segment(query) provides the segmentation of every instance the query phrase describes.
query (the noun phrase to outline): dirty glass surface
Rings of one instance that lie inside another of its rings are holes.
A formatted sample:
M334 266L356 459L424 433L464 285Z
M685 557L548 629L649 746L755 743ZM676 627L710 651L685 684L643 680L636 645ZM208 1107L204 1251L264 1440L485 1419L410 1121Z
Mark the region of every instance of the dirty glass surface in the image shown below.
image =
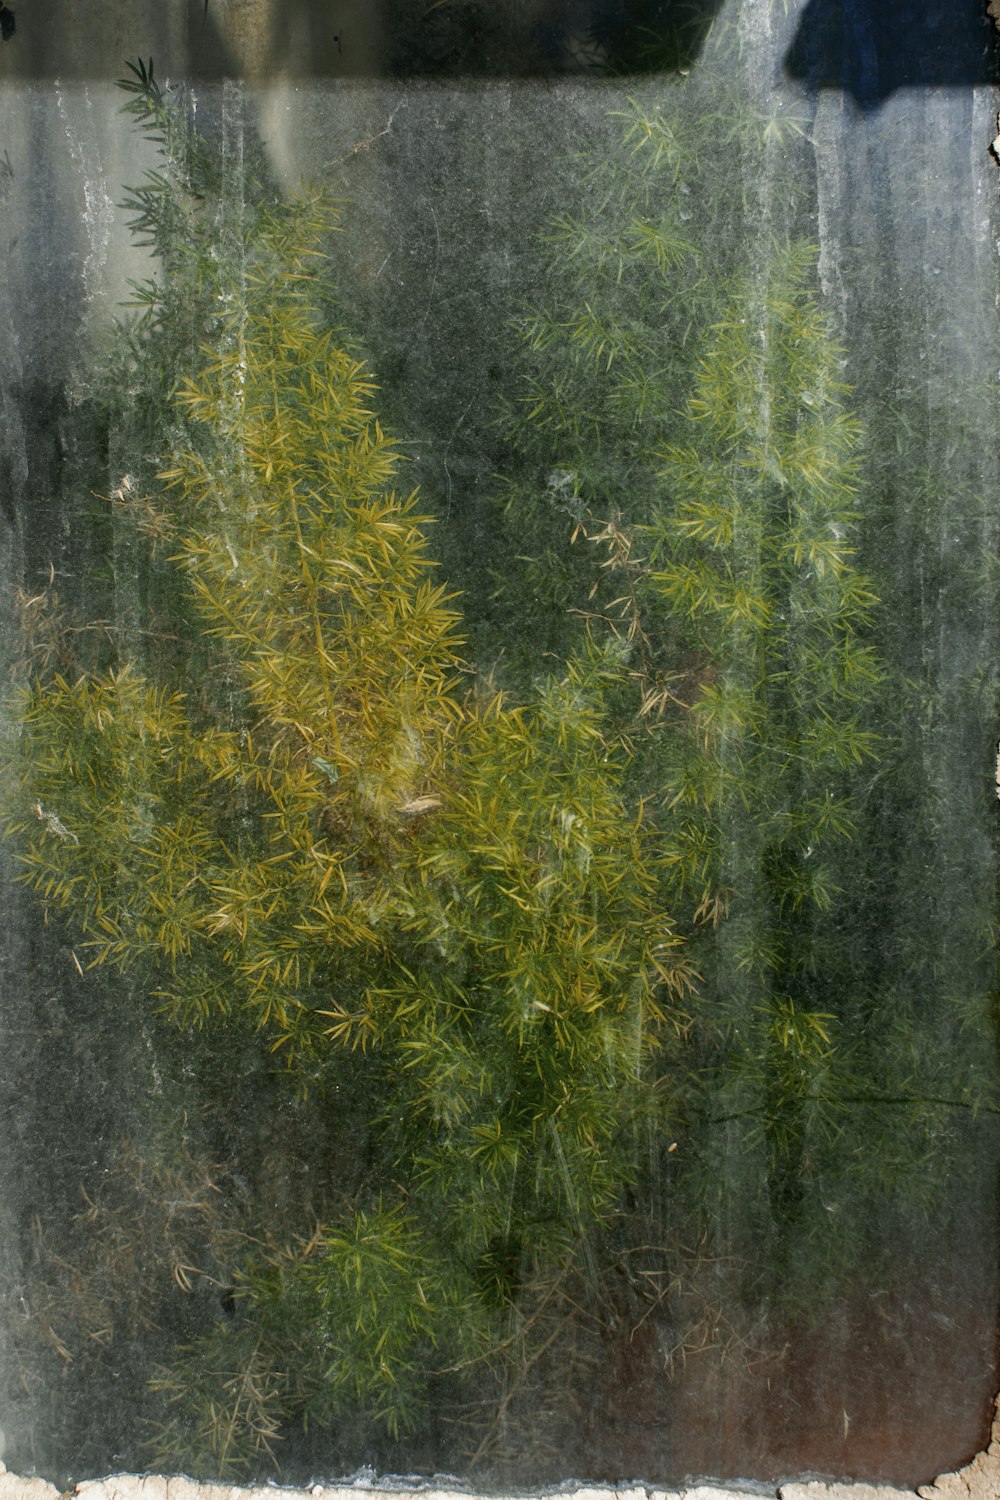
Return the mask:
M985 1439L996 1378L998 1092L994 1027L997 591L996 95L992 24L976 0L699 0L695 3L247 0L114 4L21 0L0 10L0 359L4 697L0 1408L8 1467L65 1481L126 1468L290 1482L355 1473L446 1474L487 1489L586 1480L825 1476L918 1483L967 1459Z

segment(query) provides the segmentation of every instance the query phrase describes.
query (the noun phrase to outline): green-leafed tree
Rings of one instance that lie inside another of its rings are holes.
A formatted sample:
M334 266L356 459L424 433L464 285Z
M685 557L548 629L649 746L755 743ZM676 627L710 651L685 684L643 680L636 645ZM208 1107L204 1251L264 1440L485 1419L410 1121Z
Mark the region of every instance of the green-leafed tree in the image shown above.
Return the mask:
M132 340L131 378L172 387L159 464L114 485L115 524L153 547L156 607L175 627L163 648L151 651L131 609L123 628L100 631L100 650L74 654L52 623L8 707L6 823L25 877L49 911L65 911L90 966L122 970L195 1048L257 1033L322 1123L349 1081L357 1164L263 1231L251 1212L232 1266L234 1293L215 1326L161 1370L158 1462L222 1474L263 1460L294 1429L400 1430L413 1426L434 1374L494 1390L502 1411L568 1321L566 1288L582 1281L597 1301L609 1223L634 1172L636 1131L661 1107L658 1081L686 1029L690 968L662 895L657 842L629 781L629 752L606 705L625 669L615 642L582 650L518 707L463 680L456 613L427 556L427 517L393 488L399 460L373 413L374 382L322 318L323 244L336 219L320 195L253 207L234 236L219 184L178 141L178 108L140 68L132 111L160 143L165 169L133 193L142 231L165 257ZM202 340L177 329L201 291Z
M580 165L576 210L555 217L541 247L545 287L520 321L524 382L505 419L514 460L501 494L513 560L496 580L496 621L511 623L503 670L519 683L532 680L539 639L558 653L611 633L626 652L630 689L620 679L610 707L632 747L631 784L650 801L663 859L664 902L690 935L689 951L702 978L678 1098L683 1151L667 1169L661 1140L640 1194L661 1226L702 1214L712 1242L750 1267L750 1279L811 1309L871 1251L854 1229L877 1201L901 1217L926 1210L950 1169L932 1170L932 1140L992 1098L972 1044L941 1047L944 1014L921 999L927 969L916 936L907 952L885 952L884 870L893 869L892 899L905 903L926 877L900 851L926 836L922 822L881 819L879 808L912 803L912 773L897 730L913 711L908 658L877 600L854 555L875 527L865 476L899 470L907 439L880 424L877 453L868 452L841 375L846 361L822 311L812 249L797 237L808 218L797 157L803 123L767 107L732 55L734 32L720 27L694 75L642 94L618 115L618 139L599 141ZM540 601L539 630L526 644L515 628L525 597Z
M612 113L597 122L561 170L571 185L537 246L539 293L515 322L517 383L501 419L512 456L503 477L501 534L507 545L495 568L489 647L503 650L503 670L513 682L531 681L541 649L564 655L580 636L581 618L596 572L593 558L566 543L587 517L618 518L627 529L654 520L662 507L661 453L688 398L693 369L709 326L725 312L735 279L769 256L770 235L794 239L802 195L799 181L806 122L779 102L762 103L747 80L737 26L718 23L693 72L643 84ZM528 608L537 624L528 642L518 624ZM760 183L769 182L768 222L761 221Z
M874 693L882 675L870 643L871 583L854 566L852 546L861 433L845 406L837 351L808 284L812 260L806 248L773 251L765 284L736 281L725 312L706 336L684 416L663 453L661 514L644 530L650 547L640 590L647 605L645 637L665 643L645 701L662 712L652 751L670 808L665 838L674 869L690 872L687 901L700 913L727 919L700 956L708 981L704 1023L722 1045L715 1085L758 1126L766 1148L770 1207L787 1233L787 1212L805 1189L804 1164L815 1173L836 1116L838 1077L858 1015L872 999L861 989L839 915L852 873L852 845L878 742L871 728Z
M426 515L376 414L378 389L339 315L329 258L338 212L319 191L280 203L246 154L233 173L140 64L129 109L162 158L127 200L159 270L136 289L137 319L120 331L93 405L106 428L114 476L99 528L114 567L100 624L43 592L24 599L27 631L3 749L5 826L28 884L71 933L75 960L104 975L114 1017L140 1003L175 1082L146 1141L117 1150L104 1192L86 1203L91 1265L52 1273L44 1325L66 1350L73 1286L88 1290L79 1344L114 1348L113 1266L147 1264L145 1318L165 1347L152 1385L153 1461L210 1475L280 1466L281 1446L343 1464L413 1452L391 1444L447 1414L468 1461L543 1450L552 1392L574 1385L641 1327L669 1364L694 1324L702 1347L730 1320L738 1344L776 1284L799 1305L852 1265L852 1230L828 1231L835 1207L853 1224L925 1163L932 1113L916 1148L900 1143L881 1101L920 1105L908 1051L887 1060L886 1035L920 1041L904 1004L890 1022L871 972L867 804L884 747L871 730L881 668L870 645L874 590L854 561L862 440L815 284L812 252L780 223L754 224L754 168L795 147L799 127L720 94L712 69L626 108L545 245L545 296L523 321L524 395L508 415L514 457L505 496L512 566L483 617L466 622L434 573ZM471 639L505 646L503 692L462 658ZM188 1135L189 1113L211 1136L231 1185L223 1195ZM211 1281L197 1321L160 1307Z
M665 904L682 920L701 976L684 1085L692 1141L663 1214L674 1216L689 1189L713 1226L741 1225L726 1247L753 1255L762 1235L827 1234L818 1206L857 1166L845 1135L860 1095L883 1089L861 1044L879 999L846 931L865 920L864 807L882 749L872 729L881 673L872 645L874 588L854 562L862 433L847 404L842 356L819 305L812 249L794 237L796 193L790 186L784 222L759 223L754 183L800 138L798 121L758 117L752 89L729 91L723 116L710 64L701 80L674 81L657 104L633 100L619 122L620 137L588 168L581 190L590 211L556 219L545 244L549 273L545 296L522 320L526 366L523 398L508 417L516 458L504 506L524 560L499 593L511 601L522 586L549 602L553 645L613 635L626 655L632 687L615 692L612 709L633 747L632 783L655 804ZM530 677L531 662L511 646L512 671Z

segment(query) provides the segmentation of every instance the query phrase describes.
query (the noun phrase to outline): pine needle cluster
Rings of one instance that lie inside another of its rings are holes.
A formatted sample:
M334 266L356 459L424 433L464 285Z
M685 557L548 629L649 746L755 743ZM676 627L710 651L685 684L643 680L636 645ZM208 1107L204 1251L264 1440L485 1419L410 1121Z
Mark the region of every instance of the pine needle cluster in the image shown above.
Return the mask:
M119 577L115 618L70 620L50 592L23 601L27 638L4 746L4 827L44 911L65 914L79 965L120 974L193 1054L258 1047L261 1127L280 1137L292 1101L328 1162L302 1201L259 1213L246 1192L202 1228L232 1286L211 1327L161 1358L153 1462L219 1476L280 1465L281 1443L317 1435L345 1460L420 1428L428 1410L462 1414L470 1464L499 1453L504 1429L536 1433L543 1397L598 1361L610 1339L651 1319L668 1359L753 1323L738 1291L816 1298L825 1268L851 1269L850 1231L833 1244L829 1204L858 1204L900 1165L923 1167L929 1137L866 1165L867 1134L880 1129L886 1024L851 941L864 931L866 806L883 747L872 726L884 672L872 644L876 589L856 564L864 438L816 287L813 249L775 222L749 258L731 224L751 222L754 165L797 148L799 122L760 114L749 92L720 110L718 76L676 82L659 105L632 100L581 174L581 209L552 221L544 296L521 321L525 382L508 424L516 457L504 496L519 563L495 586L524 643L507 651L505 693L465 663L460 603L435 576L430 508L404 486L399 448L379 423L377 382L333 313L338 206L317 190L277 202L251 153L232 174L148 64L132 69L128 112L159 149L162 165L128 194L135 235L159 260L115 349L127 376L103 397L117 468L107 501ZM248 1132L231 1131L234 1178L259 1166ZM205 1067L198 1102L223 1114L226 1086Z
M550 600L553 645L614 640L626 667L612 709L633 749L630 780L648 800L659 862L660 898L686 935L685 960L700 976L678 1102L692 1138L664 1215L677 1215L688 1191L713 1234L735 1218L744 1227L723 1248L751 1256L792 1234L827 1236L821 1198L841 1182L853 1103L873 1075L857 1042L876 1000L844 934L859 915L864 807L883 747L874 727L883 671L873 645L877 590L856 563L864 432L850 408L841 352L819 304L814 248L794 235L798 191L791 183L802 123L778 111L765 118L726 51L735 41L720 31L697 78L674 81L657 100L635 99L617 117L618 137L583 162L578 189L586 210L552 221L545 291L520 321L526 369L521 399L506 419L518 459L503 500L520 561L496 589L511 604L520 589ZM788 205L767 224L758 223L755 183L765 170L772 186L789 171ZM660 1147L643 1190L654 1199L665 1169ZM531 665L512 648L512 673L528 675ZM736 1121L740 1140L735 1161L728 1124ZM725 91L713 70L728 67Z
M660 894L659 857L606 701L624 671L615 643L582 651L520 706L474 688L460 661L459 614L434 572L418 496L397 491L399 456L374 414L375 382L325 320L322 288L337 211L317 192L279 206L259 200L236 229L220 183L184 130L182 104L159 89L150 67L136 70L131 111L159 144L164 166L132 193L136 230L161 256L161 280L145 284L129 369L154 404L169 380L170 412L153 432L165 456L113 487L116 524L153 552L159 604L173 626L168 650L132 649L136 631L110 629L96 660L43 653L6 707L16 732L5 745L6 831L44 909L67 913L85 963L128 973L164 1018L190 1035L254 1029L321 1114L360 1063L372 1080L356 1136L369 1161L362 1189L327 1193L322 1224L292 1221L235 1268L235 1313L163 1369L154 1383L166 1406L155 1451L159 1461L223 1473L261 1461L286 1431L345 1424L397 1433L415 1423L435 1371L530 1361L531 1299L598 1255L603 1227L633 1174L633 1131L658 1105L652 1058L684 1037L692 970ZM193 311L202 322L195 342L178 321Z

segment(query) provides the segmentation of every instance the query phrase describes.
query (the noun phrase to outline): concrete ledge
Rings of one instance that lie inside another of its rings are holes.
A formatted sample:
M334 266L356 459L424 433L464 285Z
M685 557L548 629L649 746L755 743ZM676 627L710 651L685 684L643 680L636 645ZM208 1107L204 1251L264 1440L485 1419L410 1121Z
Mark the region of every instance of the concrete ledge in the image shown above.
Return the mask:
M990 1445L959 1472L941 1475L931 1484L913 1490L860 1483L789 1482L776 1489L766 1485L752 1488L704 1484L674 1490L634 1484L617 1487L589 1486L545 1492L555 1500L658 1500L761 1500L769 1495L777 1500L917 1500L1000 1500L1000 1397L997 1398ZM369 1486L333 1483L304 1489L281 1488L272 1485L243 1487L218 1483L201 1483L182 1477L124 1474L81 1482L63 1497L54 1486L41 1479L16 1477L0 1462L0 1500L482 1500L474 1492L437 1486L433 1484L398 1492L377 1483Z

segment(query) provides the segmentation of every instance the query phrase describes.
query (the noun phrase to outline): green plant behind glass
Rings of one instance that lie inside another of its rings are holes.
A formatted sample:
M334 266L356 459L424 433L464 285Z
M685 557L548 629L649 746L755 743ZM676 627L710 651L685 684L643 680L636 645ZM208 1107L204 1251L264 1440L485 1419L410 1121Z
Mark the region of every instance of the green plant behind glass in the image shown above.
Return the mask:
M6 825L31 888L80 933L79 955L130 976L195 1050L255 1031L316 1113L318 1131L344 1090L365 1167L316 1187L316 1202L261 1229L252 1204L236 1244L230 1312L159 1371L158 1462L222 1474L267 1460L289 1431L331 1430L346 1445L414 1426L437 1376L461 1394L493 1389L501 1412L552 1340L551 1312L578 1283L597 1301L605 1230L634 1171L635 1132L661 1108L656 1081L683 1040L691 976L681 939L661 901L660 856L606 705L625 669L616 643L587 647L518 706L466 686L454 605L434 576L416 496L396 493L398 457L373 412L374 382L323 318L324 249L337 217L320 193L270 205L262 194L238 213L202 144L184 135L183 104L160 91L150 69L138 69L131 111L159 144L164 167L131 193L137 231L162 254L160 279L146 284L128 368L158 471L148 462L113 488L116 527L153 549L157 608L175 626L168 649L148 650L134 601L98 657L74 655L56 620L9 704ZM157 426L156 404L168 386L172 397Z
M873 1251L855 1227L877 1207L903 1223L928 1210L953 1170L963 1111L989 1107L994 1088L955 1033L949 977L934 978L925 954L955 945L921 915L942 905L940 872L925 862L929 826L915 815L913 740L902 742L913 713L913 604L895 605L909 572L925 575L931 538L914 539L897 559L871 549L889 522L911 534L920 510L901 475L914 435L877 407L877 439L864 444L841 373L848 362L823 316L810 247L797 238L808 211L801 122L775 104L766 117L720 26L694 75L642 94L621 111L619 138L594 142L574 182L580 209L557 215L541 248L542 289L522 320L523 398L506 417L514 458L503 495L512 560L495 579L495 621L513 623L501 670L523 683L538 671L513 626L531 601L552 650L612 634L626 652L632 687L609 700L634 752L630 775L651 803L666 862L666 902L691 931L690 953L703 978L675 1099L681 1150L669 1163L653 1144L639 1196L661 1226L697 1213L718 1245L771 1272L757 1280L811 1311ZM906 951L885 939L904 911L917 915ZM963 900L948 933L975 925L974 907ZM878 586L861 571L854 551L863 549ZM983 566L973 551L965 564L981 585ZM877 608L875 593L889 593L892 611Z
M502 478L502 530L507 552L495 569L488 649L501 649L503 680L531 681L541 649L564 655L578 638L597 568L587 549L567 545L580 523L594 517L631 527L654 520L661 506L659 451L673 432L687 401L697 359L712 324L724 314L734 283L753 265L767 265L773 240L795 240L803 207L802 171L806 123L779 99L762 103L742 52L738 26L717 22L696 69L636 85L636 92L598 122L560 171L568 186L537 247L536 294L515 322L517 382L500 420L512 454ZM538 623L529 647L518 624L527 609Z
M581 173L581 211L554 219L543 251L548 273L544 292L522 321L526 370L522 400L507 419L517 455L505 497L507 522L520 557L497 584L498 608L523 591L548 603L554 649L580 638L618 640L629 672L612 697L613 711L633 747L632 782L649 800L660 843L664 901L685 923L700 984L685 1071L674 1099L691 1132L678 1166L654 1149L642 1192L665 1223L695 1208L724 1247L766 1264L776 1237L830 1240L822 1199L850 1179L865 1193L852 1144L860 1096L876 1097L883 1050L865 1051L881 996L861 956L873 918L865 859L866 807L884 747L872 731L884 674L873 649L875 588L856 565L862 430L848 408L841 352L819 307L811 247L794 238L803 196L793 169L802 123L775 113L763 119L721 30L698 77L670 82L655 102L646 93L620 113L619 136L591 155ZM761 223L758 184L766 174L772 189L787 175L785 206ZM512 641L506 667L516 679L531 678L532 664ZM848 1267L854 1250L843 1244L820 1252ZM718 63L732 83L720 110Z

